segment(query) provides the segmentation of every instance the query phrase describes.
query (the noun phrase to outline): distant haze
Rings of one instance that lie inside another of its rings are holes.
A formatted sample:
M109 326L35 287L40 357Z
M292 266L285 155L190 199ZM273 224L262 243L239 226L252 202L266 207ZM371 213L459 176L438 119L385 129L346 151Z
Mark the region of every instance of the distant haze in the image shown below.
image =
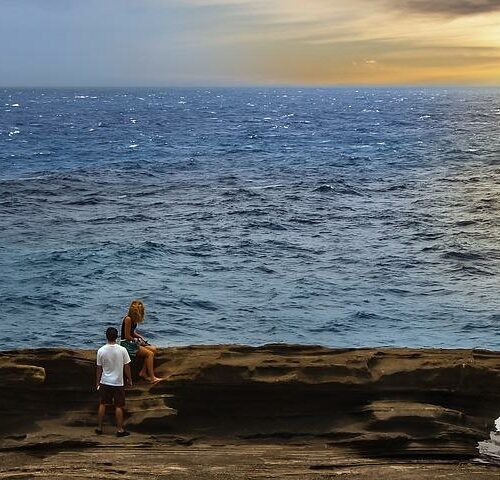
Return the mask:
M126 86L287 84L292 85L433 84L500 85L500 0L314 0L0 0L0 86Z

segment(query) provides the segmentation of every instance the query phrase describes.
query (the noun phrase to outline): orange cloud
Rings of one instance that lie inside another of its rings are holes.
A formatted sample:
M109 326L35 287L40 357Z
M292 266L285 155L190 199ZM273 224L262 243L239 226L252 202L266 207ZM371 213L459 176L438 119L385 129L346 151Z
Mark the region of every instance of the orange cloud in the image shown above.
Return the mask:
M500 1L493 0L353 0L349 3L331 0L252 0L216 0L217 7L221 13L221 21L212 26L212 39L230 46L232 66L238 65L250 81L269 83L357 84L404 83L457 83L500 84L500 36L498 32ZM192 0L209 8L214 5L213 0Z

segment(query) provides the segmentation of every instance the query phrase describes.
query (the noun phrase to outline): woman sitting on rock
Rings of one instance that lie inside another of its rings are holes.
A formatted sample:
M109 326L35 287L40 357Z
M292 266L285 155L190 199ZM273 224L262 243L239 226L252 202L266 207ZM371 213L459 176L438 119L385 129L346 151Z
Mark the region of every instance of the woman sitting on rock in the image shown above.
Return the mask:
M154 375L154 368L153 364L156 351L156 347L148 344L147 342L136 330L138 324L143 322L145 313L145 308L143 302L139 300L132 300L127 314L123 320L121 330L121 345L126 348L132 360L135 356L144 357L144 363L139 375L146 380L154 384L162 379Z

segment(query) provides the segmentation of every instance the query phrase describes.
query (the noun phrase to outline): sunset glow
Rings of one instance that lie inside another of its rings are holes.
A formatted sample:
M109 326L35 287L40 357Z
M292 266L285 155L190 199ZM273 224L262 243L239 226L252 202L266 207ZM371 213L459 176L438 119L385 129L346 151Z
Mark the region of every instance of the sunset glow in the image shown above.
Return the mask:
M213 42L230 44L237 59L243 50L248 61L247 75L260 82L330 84L396 84L429 83L498 84L500 79L500 23L499 2L489 2L490 8L479 7L485 2L432 2L443 7L432 9L423 1L392 2L355 0L349 3L324 0L296 0L284 3L277 0L251 2L239 1L225 2L225 6L233 12L212 28ZM194 3L215 6L222 2L201 1ZM474 3L478 8L472 9ZM398 4L407 5L402 8Z
M88 1L84 2L51 0L43 3L30 0L7 2L1 0L0 39L10 46L0 65L0 82L4 85L159 85L340 84L437 84L500 85L500 0L352 0L348 2L336 0L148 0L138 3L131 0Z

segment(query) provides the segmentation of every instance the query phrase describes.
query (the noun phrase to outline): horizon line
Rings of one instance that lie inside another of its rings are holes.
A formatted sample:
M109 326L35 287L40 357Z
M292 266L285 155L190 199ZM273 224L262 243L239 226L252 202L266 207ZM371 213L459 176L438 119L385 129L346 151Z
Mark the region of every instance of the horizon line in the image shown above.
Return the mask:
M0 89L101 89L144 89L148 88L157 89L165 89L169 88L178 89L214 89L219 88L224 89L235 88L233 89L246 88L303 88L303 89L362 88L380 89L387 88L442 88L446 89L475 88L500 88L500 83L496 84L417 84L354 84L278 84L229 84L211 85L203 84L181 85L177 84L165 85L65 85L0 85Z

